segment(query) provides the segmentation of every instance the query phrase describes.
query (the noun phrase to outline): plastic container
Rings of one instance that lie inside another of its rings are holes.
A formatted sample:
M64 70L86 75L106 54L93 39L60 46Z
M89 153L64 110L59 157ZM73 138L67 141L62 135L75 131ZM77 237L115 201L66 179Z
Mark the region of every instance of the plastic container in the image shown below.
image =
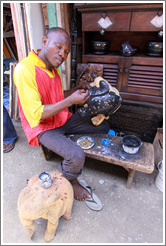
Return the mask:
M111 129L110 129L108 133L110 135L115 135L115 131Z

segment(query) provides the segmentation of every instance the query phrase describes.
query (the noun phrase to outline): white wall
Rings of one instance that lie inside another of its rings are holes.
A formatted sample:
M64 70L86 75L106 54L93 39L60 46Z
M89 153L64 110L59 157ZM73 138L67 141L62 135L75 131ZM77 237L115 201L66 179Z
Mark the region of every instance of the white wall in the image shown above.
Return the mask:
M41 3L25 3L25 5L27 16L28 29L29 33L30 45L31 50L37 51L37 49L41 49L42 45L42 39L44 35L44 23L42 9Z

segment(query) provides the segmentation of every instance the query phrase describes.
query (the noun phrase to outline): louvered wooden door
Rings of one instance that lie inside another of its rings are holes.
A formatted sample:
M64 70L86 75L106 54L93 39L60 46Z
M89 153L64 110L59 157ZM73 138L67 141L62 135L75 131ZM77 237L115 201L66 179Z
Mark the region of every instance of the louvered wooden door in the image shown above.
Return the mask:
M122 73L125 63L125 57L117 56L100 56L100 58L96 58L96 56L92 55L91 56L87 55L84 55L83 58L83 62L86 63L92 63L101 64L103 67L103 78L107 80L111 85L115 87L119 90L121 86L123 78L121 73Z
M100 60L101 61L99 64L103 65L103 76L110 84L118 89L123 99L130 100L146 102L157 103L163 103L163 91L162 93L163 85L163 59L158 57L159 58L149 57L135 57L137 56L130 57L108 56L103 56L103 60L101 57ZM88 56L84 55L83 58L84 63L88 63L92 62L94 63L98 61L99 63L99 57L98 59L94 56Z
M120 91L123 98L125 99L141 101L157 103L162 103L162 98L163 92L162 94L163 84L163 67L162 60L161 58L145 57L143 59L140 57L129 57L131 58L126 58L125 67L124 65L123 74L123 78L121 82Z

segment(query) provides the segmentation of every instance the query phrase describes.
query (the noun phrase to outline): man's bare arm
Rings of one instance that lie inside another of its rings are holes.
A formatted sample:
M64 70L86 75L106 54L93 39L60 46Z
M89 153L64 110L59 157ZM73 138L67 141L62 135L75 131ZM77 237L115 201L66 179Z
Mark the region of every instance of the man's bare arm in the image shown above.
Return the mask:
M62 110L71 106L75 104L79 104L80 105L85 103L89 98L89 94L88 90L81 89L76 91L66 98L65 99L54 104L52 104L44 105L44 110L41 117L41 120L51 117L57 114L62 111Z

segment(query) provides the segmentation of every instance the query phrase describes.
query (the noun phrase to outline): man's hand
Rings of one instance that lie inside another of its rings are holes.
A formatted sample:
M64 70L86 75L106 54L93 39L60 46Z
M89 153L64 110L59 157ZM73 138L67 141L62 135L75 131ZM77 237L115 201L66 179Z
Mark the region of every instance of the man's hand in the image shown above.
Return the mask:
M89 93L89 91L84 89L80 89L78 90L77 90L73 93L67 97L65 99L54 104L52 104L44 105L43 114L42 112L41 120L45 119L49 117L51 117L60 112L64 109L69 107L75 104L79 104L79 105L83 104L90 98Z
M70 101L72 105L77 104L77 105L81 105L85 103L90 97L89 95L89 91L84 89L81 89L77 90L68 97L68 98Z
M66 98L76 91L82 89L86 90L90 88L90 87L89 83L84 84L86 83L78 85L77 86L68 90L64 91L64 97Z

